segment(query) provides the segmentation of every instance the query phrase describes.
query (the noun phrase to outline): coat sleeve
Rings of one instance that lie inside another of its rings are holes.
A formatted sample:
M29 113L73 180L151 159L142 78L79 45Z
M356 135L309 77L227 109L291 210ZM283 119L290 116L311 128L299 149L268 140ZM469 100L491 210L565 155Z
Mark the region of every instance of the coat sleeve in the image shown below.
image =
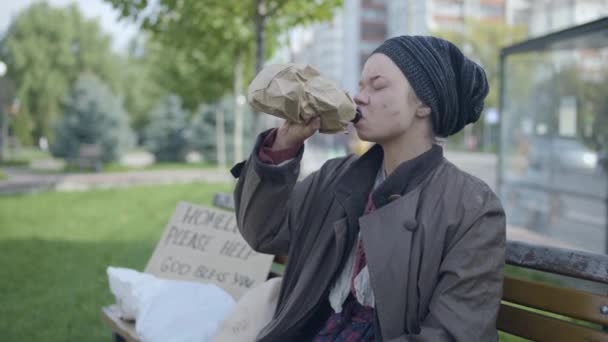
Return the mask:
M484 197L479 195L471 197L483 203L472 220L456 233L445 255L440 267L439 279L430 302L429 313L422 323L418 334L407 334L391 340L391 342L420 341L498 341L496 321L502 295L503 285L506 242L506 223L504 211L499 201L488 188Z
M251 155L243 165L238 167L235 175L238 179L234 192L236 218L238 227L243 237L256 252L277 255L287 255L290 242L291 232L301 220L306 210L300 210L306 203L311 185L318 176L315 172L302 181L297 183L304 146L300 149L294 158L277 165L262 162L259 158L259 153L264 137L263 132L258 139Z

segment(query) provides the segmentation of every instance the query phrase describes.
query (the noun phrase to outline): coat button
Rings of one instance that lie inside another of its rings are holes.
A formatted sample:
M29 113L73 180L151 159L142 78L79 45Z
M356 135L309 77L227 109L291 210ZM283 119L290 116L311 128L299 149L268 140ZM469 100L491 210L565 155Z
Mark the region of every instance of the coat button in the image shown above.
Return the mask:
M398 194L393 194L388 196L388 201L391 202L392 202L400 198L402 196Z

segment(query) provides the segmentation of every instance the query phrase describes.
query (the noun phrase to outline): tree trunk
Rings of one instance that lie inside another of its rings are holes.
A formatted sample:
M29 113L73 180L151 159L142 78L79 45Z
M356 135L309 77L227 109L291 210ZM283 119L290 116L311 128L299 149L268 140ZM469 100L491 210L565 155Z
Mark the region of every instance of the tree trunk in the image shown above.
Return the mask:
M240 162L243 158L243 113L244 97L242 94L242 60L239 53L235 58L234 88L234 153L234 162Z
M2 107L2 105L0 102L0 157L0 161L4 161L8 159L6 154L8 142L8 114L5 114Z
M217 151L218 167L226 167L226 154L225 135L224 114L223 109L216 109L216 141Z
M265 58L265 25L266 21L264 4L264 0L256 0L255 3L256 11L254 23L255 27L256 45L256 52L255 71L256 75L262 70ZM255 110L253 114L254 118L254 132L260 132L264 127L263 121L263 117L257 112Z
M255 30L256 40L256 57L255 70L256 74L260 72L262 68L264 63L265 53L265 27L266 19L264 11L264 0L256 0Z

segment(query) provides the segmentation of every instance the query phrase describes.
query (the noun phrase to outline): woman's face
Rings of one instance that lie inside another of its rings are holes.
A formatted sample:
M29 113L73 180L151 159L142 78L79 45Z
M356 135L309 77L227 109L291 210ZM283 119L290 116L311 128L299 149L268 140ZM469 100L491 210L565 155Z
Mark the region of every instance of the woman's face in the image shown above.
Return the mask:
M354 99L363 116L355 125L359 138L363 140L381 144L392 140L405 134L411 127L415 120L426 119L431 110L422 104L417 98L412 87L401 71L393 61L383 54L376 53L369 57L364 66L359 84L359 92Z

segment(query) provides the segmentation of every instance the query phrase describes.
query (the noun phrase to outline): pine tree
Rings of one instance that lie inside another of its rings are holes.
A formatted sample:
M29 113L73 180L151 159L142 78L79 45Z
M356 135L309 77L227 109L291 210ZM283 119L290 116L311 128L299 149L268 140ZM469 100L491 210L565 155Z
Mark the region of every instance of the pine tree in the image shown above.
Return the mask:
M76 83L74 87L63 102L64 114L62 119L55 127L55 140L51 147L51 151L54 156L72 160L78 157L80 147L84 144L99 145L102 150L102 160L106 162L116 160L134 145L134 136L129 126L128 115L125 111L120 99L113 95L108 86L91 74L83 74Z
M147 150L155 155L157 161L165 162L170 161L184 161L189 148L189 143L188 114L183 108L182 100L177 96L171 95L164 98L152 111L149 116L150 121L144 132L144 146Z

